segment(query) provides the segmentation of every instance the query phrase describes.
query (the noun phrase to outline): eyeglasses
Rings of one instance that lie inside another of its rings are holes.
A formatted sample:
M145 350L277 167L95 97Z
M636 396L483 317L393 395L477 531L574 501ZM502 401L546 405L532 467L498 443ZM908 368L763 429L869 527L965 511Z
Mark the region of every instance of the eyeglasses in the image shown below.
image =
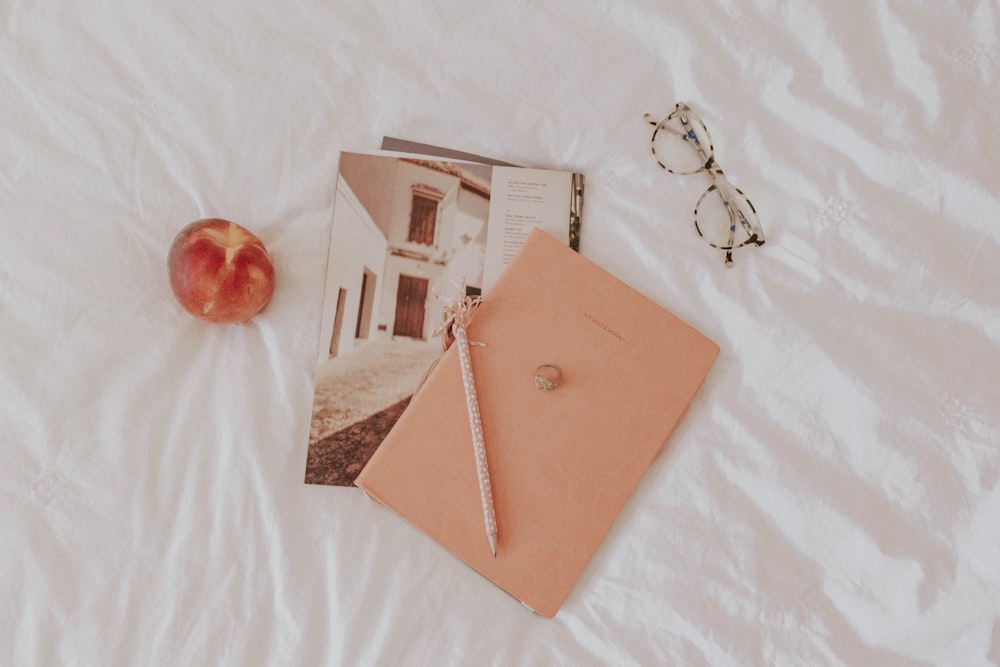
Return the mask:
M725 265L733 265L732 251L743 246L764 244L765 240L755 209L745 195L728 181L714 159L714 150L708 130L702 120L685 104L679 102L673 112L658 123L650 114L645 114L645 119L656 128L652 136L652 151L660 167L676 174L693 174L704 170L712 179L712 183L699 199L694 212L696 231L712 246L725 251Z

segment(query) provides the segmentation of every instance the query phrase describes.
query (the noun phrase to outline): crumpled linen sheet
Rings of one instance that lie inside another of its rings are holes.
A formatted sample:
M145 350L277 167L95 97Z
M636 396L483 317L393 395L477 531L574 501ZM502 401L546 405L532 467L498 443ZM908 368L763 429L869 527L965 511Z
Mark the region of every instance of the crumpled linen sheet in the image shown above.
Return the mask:
M348 3L40 3L14 0L0 9L0 537L0 663L12 665L215 664L471 665L996 665L1000 660L1000 221L997 123L1000 10L996 2L721 3L712 1ZM375 149L384 134L434 143L532 166L578 170L588 174L581 252L716 340L723 352L705 384L555 620L540 619L357 490L305 485L303 477L334 179L339 151ZM170 295L164 260L173 235L187 222L207 215L235 219L261 236L275 259L279 283L269 308L244 325L210 326L188 317ZM671 175L655 166L643 113L664 116L682 99L709 125L719 164L756 205L768 243L736 252L732 269L696 235L691 213L709 178Z

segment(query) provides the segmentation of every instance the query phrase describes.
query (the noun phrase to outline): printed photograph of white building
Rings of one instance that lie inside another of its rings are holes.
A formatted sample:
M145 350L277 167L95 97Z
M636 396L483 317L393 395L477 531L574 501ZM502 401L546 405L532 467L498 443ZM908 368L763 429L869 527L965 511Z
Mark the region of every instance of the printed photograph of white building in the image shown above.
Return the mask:
M350 485L385 436L443 347L433 333L442 321L442 305L434 295L455 296L456 286L465 283L467 295L481 292L493 167L381 155L342 153L336 187L312 421L305 479L307 483Z

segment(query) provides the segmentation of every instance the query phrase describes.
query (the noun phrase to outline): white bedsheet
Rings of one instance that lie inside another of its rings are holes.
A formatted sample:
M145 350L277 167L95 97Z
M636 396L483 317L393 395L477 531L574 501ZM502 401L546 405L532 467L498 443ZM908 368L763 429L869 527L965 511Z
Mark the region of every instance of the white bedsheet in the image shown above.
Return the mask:
M1000 660L1000 263L999 6L995 0L832 2L601 1L561 2L12 2L0 6L0 464L0 665L996 665ZM357 490L305 485L303 479L334 177L339 151L375 149L384 134L431 142L527 165L585 171L588 177L581 252L718 341L723 351L706 384L555 620L540 619ZM265 312L245 325L207 325L186 316L169 291L164 258L174 234L186 223L206 215L235 219L262 237L276 261L279 285ZM719 163L757 205L767 245L738 251L732 269L697 236L690 217L708 177L671 175L655 166L643 114L666 115L680 99L695 107L712 131Z

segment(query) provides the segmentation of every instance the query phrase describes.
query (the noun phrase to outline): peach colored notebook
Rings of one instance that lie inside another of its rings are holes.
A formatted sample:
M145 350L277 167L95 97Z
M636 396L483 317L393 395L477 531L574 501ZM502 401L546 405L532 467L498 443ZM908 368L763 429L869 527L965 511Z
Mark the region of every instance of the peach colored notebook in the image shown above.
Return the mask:
M499 534L496 559L488 545L457 349L451 346L356 481L357 485L540 615L551 618L557 612L640 479L673 430L718 355L719 347L682 321L553 238L536 229L499 278L468 325L469 340L487 343L471 349ZM542 392L533 382L537 366L555 363L564 374L561 385Z

